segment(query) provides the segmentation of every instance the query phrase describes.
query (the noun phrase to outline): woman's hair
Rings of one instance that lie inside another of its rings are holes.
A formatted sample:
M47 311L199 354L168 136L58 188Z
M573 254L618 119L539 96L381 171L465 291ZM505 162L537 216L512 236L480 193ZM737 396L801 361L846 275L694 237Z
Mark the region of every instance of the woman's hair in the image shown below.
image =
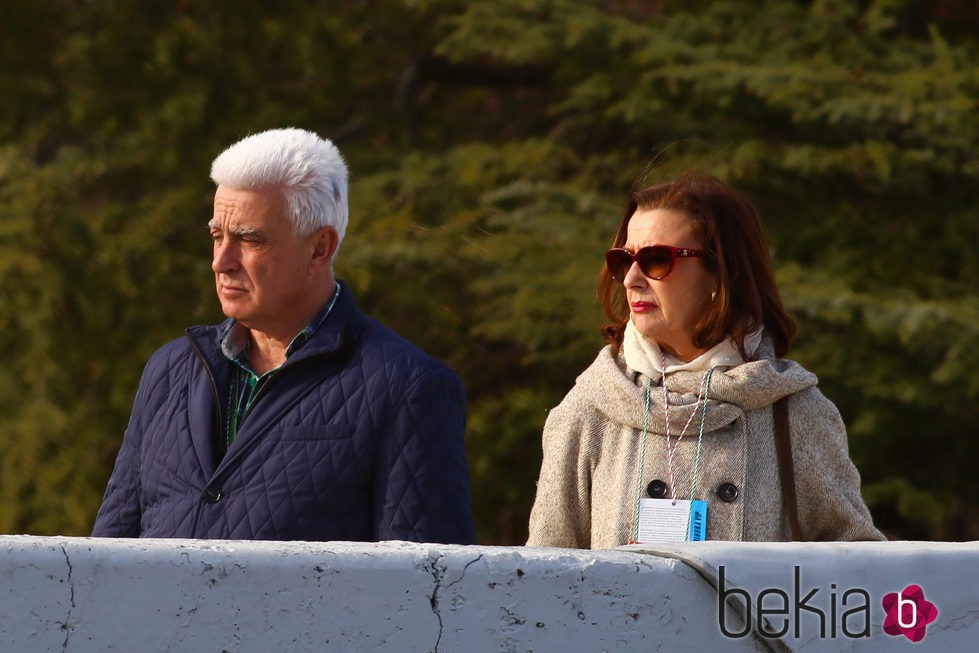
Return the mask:
M226 148L212 163L211 178L216 184L239 190L250 190L272 187L281 189L286 201L294 232L300 238L329 225L336 230L339 244L343 239L348 222L348 171L345 163L334 143L311 132L295 128L266 130L247 137Z
M716 294L707 311L695 326L692 343L699 348L707 349L730 337L747 361L748 357L744 347L745 337L762 326L774 344L776 356L786 355L796 332L796 325L782 305L774 278L774 274L759 215L750 202L734 188L715 178L694 173L686 173L675 179L634 192L622 215L612 247L622 247L626 242L629 222L636 211L660 209L678 212L692 220L695 234L700 238L705 254L700 260L714 278ZM597 288L598 298L610 322L603 327L603 335L607 343L620 348L630 312L622 285L613 278L607 267L603 266Z

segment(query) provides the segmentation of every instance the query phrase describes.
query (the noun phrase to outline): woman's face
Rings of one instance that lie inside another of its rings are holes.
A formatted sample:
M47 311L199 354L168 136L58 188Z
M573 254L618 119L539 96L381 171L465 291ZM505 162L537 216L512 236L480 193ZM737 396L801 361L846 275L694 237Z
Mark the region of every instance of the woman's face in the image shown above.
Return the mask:
M671 273L659 280L649 279L634 262L623 279L632 322L642 335L657 342L661 349L687 362L704 352L693 345L694 327L710 305L715 280L704 266L702 257L679 257ZM702 249L705 245L696 235L693 222L682 213L663 209L640 210L634 213L628 225L626 242L622 247L634 253L643 246L660 244L683 248Z

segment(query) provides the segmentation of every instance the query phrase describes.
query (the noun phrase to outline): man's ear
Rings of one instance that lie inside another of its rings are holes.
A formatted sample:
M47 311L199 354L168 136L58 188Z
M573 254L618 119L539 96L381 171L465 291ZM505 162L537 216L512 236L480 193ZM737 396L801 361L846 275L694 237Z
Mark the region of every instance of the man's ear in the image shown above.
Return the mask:
M335 228L327 226L313 233L309 237L312 241L312 249L308 272L312 273L325 267L329 268L332 264L333 258L337 250L339 242L339 238Z

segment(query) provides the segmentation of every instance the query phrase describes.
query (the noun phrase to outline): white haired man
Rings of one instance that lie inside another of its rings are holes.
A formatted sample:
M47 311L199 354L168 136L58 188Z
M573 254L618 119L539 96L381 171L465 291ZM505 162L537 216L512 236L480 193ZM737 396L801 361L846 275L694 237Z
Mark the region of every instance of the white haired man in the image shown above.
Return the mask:
M474 542L468 471L463 444L465 393L457 374L357 309L350 288L334 277L333 260L347 227L347 168L335 145L306 130L278 129L249 136L228 148L214 160L210 176L217 185L210 228L216 291L227 321L217 326L198 326L154 353L144 370L128 427L92 531L94 536L290 540L402 540L466 544Z

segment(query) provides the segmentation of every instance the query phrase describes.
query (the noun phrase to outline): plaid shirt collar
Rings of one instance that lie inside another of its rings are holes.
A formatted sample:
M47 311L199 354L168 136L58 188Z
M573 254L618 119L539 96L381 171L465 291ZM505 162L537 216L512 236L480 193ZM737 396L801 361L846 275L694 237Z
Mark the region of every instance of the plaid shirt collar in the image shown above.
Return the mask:
M250 345L249 331L236 320L232 320L222 333L219 340L222 353L230 360L250 370L247 360L247 352ZM335 290L331 299L317 316L293 338L286 350L286 360L307 342L330 314L335 305L340 294L340 284L335 281Z

